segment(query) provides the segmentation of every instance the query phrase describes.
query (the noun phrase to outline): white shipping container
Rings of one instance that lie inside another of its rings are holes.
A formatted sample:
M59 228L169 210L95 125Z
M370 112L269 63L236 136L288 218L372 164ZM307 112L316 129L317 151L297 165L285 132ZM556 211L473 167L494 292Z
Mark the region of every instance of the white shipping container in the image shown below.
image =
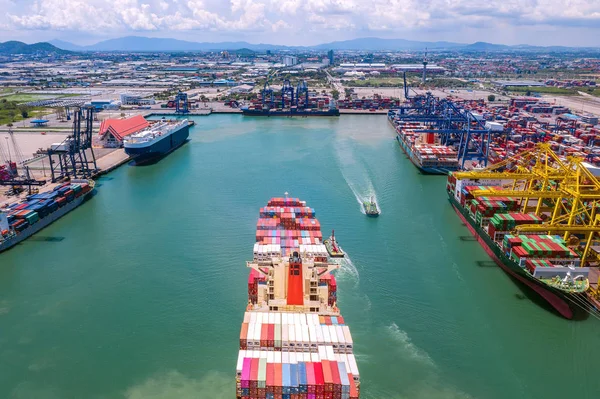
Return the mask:
M314 326L316 334L317 339L317 343L320 345L323 345L325 341L324 340L324 339L322 327L319 323L319 325Z
M282 322L282 316L281 318L282 314L280 313L275 313L275 323L277 324L281 324Z
M267 363L274 363L274 356L275 352L267 352Z
M275 324L275 314L273 313L269 313L268 316L268 323L271 324Z
M296 343L296 338L294 325L289 325L288 328L289 345L290 349L291 350L295 349Z
M250 317L251 317L249 313L250 312L245 312L244 315L243 323L249 323L250 321Z
M298 362L297 357L297 353L291 352L289 356L290 364L297 364Z
M265 351L266 350L262 350L258 352L260 352L260 358L263 359L267 359L267 356L269 352Z
M325 348L326 350L327 360L334 361L336 360L336 356L334 352L334 347L332 346L326 346Z
M300 324L296 324L294 327L295 329L296 349L300 351L303 345L302 330L301 326Z
M325 345L326 344L328 344L332 342L329 331L328 326L324 325L322 325L322 331Z
M303 361L306 362L310 362L311 360L311 354L307 352L303 353Z
M289 357L290 353L291 352L282 352L282 363L290 363Z
M330 342L334 344L334 346L337 346L338 343L337 334L335 327L336 326L330 325L325 327L329 328L327 329L329 330Z
M349 327L346 325L341 327L344 333L345 340L347 347L351 348L353 344L353 342L350 331Z
M250 312L250 323L254 324L255 322L256 324L257 314L256 312Z
M309 326L306 325L302 326L302 335L303 347L305 351L308 351L310 347L310 339L308 327Z
M305 325L307 324L306 319L306 315L304 314L299 314L300 322L301 325Z
M240 350L238 356L238 358L236 367L236 371L239 375L242 371L244 358L246 357L246 350Z
M253 341L254 339L255 346L260 346L260 342L262 325L261 323L256 323L258 324L255 324Z
M274 351L275 357L274 362L277 363L281 363L282 361L282 352L276 351L275 353Z
M282 348L289 348L289 342L288 329L288 325L286 324L282 324L281 327L281 332Z
M355 378L356 380L359 375L358 369L356 361L354 354L348 354L348 364L349 362L351 372Z
M327 354L325 346L319 346L318 349L319 356L321 360L326 360L327 358Z
M282 313L282 324L287 324L285 325L289 324L288 321L288 314L286 313Z
M337 325L336 324L335 328L337 335L338 343L339 341L340 345L345 345L345 339L342 327L343 326Z

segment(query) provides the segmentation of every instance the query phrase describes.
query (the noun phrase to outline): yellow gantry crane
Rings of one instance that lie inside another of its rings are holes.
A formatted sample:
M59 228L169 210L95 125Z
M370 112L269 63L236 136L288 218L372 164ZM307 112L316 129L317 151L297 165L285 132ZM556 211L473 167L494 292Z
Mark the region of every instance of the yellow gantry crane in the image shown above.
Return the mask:
M540 225L520 225L515 228L515 233L536 232L550 234L561 234L569 246L575 249L581 255L581 266L600 262L600 257L594 249L595 244L600 243L600 182L585 166L582 158L569 156L563 159L553 152L548 144L542 143L533 148L485 169L452 173L457 179L488 180L500 180L501 185L470 192L476 197L510 197L520 199L520 212L533 212L543 219L544 223Z

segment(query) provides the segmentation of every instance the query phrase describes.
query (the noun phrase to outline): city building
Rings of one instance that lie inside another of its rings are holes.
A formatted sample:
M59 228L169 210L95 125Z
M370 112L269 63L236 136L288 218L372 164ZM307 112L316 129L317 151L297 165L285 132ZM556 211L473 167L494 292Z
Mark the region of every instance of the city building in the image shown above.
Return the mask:
M283 57L283 62L284 66L292 66L297 64L298 62L298 61L297 57L293 56L289 56L287 55Z
M155 104L155 100L152 98L143 98L142 96L133 94L121 94L120 96L120 100L122 105L151 105Z

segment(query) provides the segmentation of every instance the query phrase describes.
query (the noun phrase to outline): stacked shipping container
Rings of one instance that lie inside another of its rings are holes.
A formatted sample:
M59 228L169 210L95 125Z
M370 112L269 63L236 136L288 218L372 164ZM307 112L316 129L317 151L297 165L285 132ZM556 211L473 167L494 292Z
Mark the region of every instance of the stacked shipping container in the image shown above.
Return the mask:
M14 203L7 208L7 218L10 228L0 232L0 244L5 240L33 225L41 219L45 218L68 203L88 193L92 189L88 183L78 184L66 183L55 187L53 191L28 196L25 201L18 203Z

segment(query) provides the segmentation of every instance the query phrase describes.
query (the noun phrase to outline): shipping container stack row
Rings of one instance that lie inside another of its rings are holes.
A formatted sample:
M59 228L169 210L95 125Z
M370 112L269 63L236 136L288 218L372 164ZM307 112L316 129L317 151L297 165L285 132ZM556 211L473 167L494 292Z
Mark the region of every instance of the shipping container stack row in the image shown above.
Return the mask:
M542 278L546 277L553 278L557 276L563 277L569 273L573 273L573 277L580 275L586 278L590 270L587 268L577 268L576 271L568 267L571 266L576 267L580 265L579 255L571 249L567 247L560 236L536 235L514 235L508 234L504 236L503 245L503 249L508 256L522 267L527 269L533 276Z
M54 191L47 192L28 196L24 202L11 204L6 211L8 220L11 230L7 230L1 232L0 240L10 237L13 231L18 233L54 212L68 203L90 191L90 187L87 183L81 184L67 184L55 187Z
M353 354L353 342L349 327L344 324L342 316L320 316L314 313L246 312L240 333L240 349L297 352L318 352L320 346L330 346L334 353Z
M252 304L256 304L258 300L258 284L266 284L266 277L262 275L257 270L251 269L249 274L248 283L248 299Z
M542 218L533 213L529 213L525 214L516 212L508 212L506 213L497 213L491 218L487 227L488 229L488 234L494 239L503 239L503 235L512 230L518 225L533 224L542 224L543 222Z
M333 306L337 301L337 285L336 280L334 275L330 274L325 275L320 277L319 281L319 285L322 286L326 285L328 288L328 305Z
M329 348L321 347L317 353L270 352L259 350L239 350L236 368L236 393L238 398L301 399L359 399L359 376L356 361L353 355L334 354Z

